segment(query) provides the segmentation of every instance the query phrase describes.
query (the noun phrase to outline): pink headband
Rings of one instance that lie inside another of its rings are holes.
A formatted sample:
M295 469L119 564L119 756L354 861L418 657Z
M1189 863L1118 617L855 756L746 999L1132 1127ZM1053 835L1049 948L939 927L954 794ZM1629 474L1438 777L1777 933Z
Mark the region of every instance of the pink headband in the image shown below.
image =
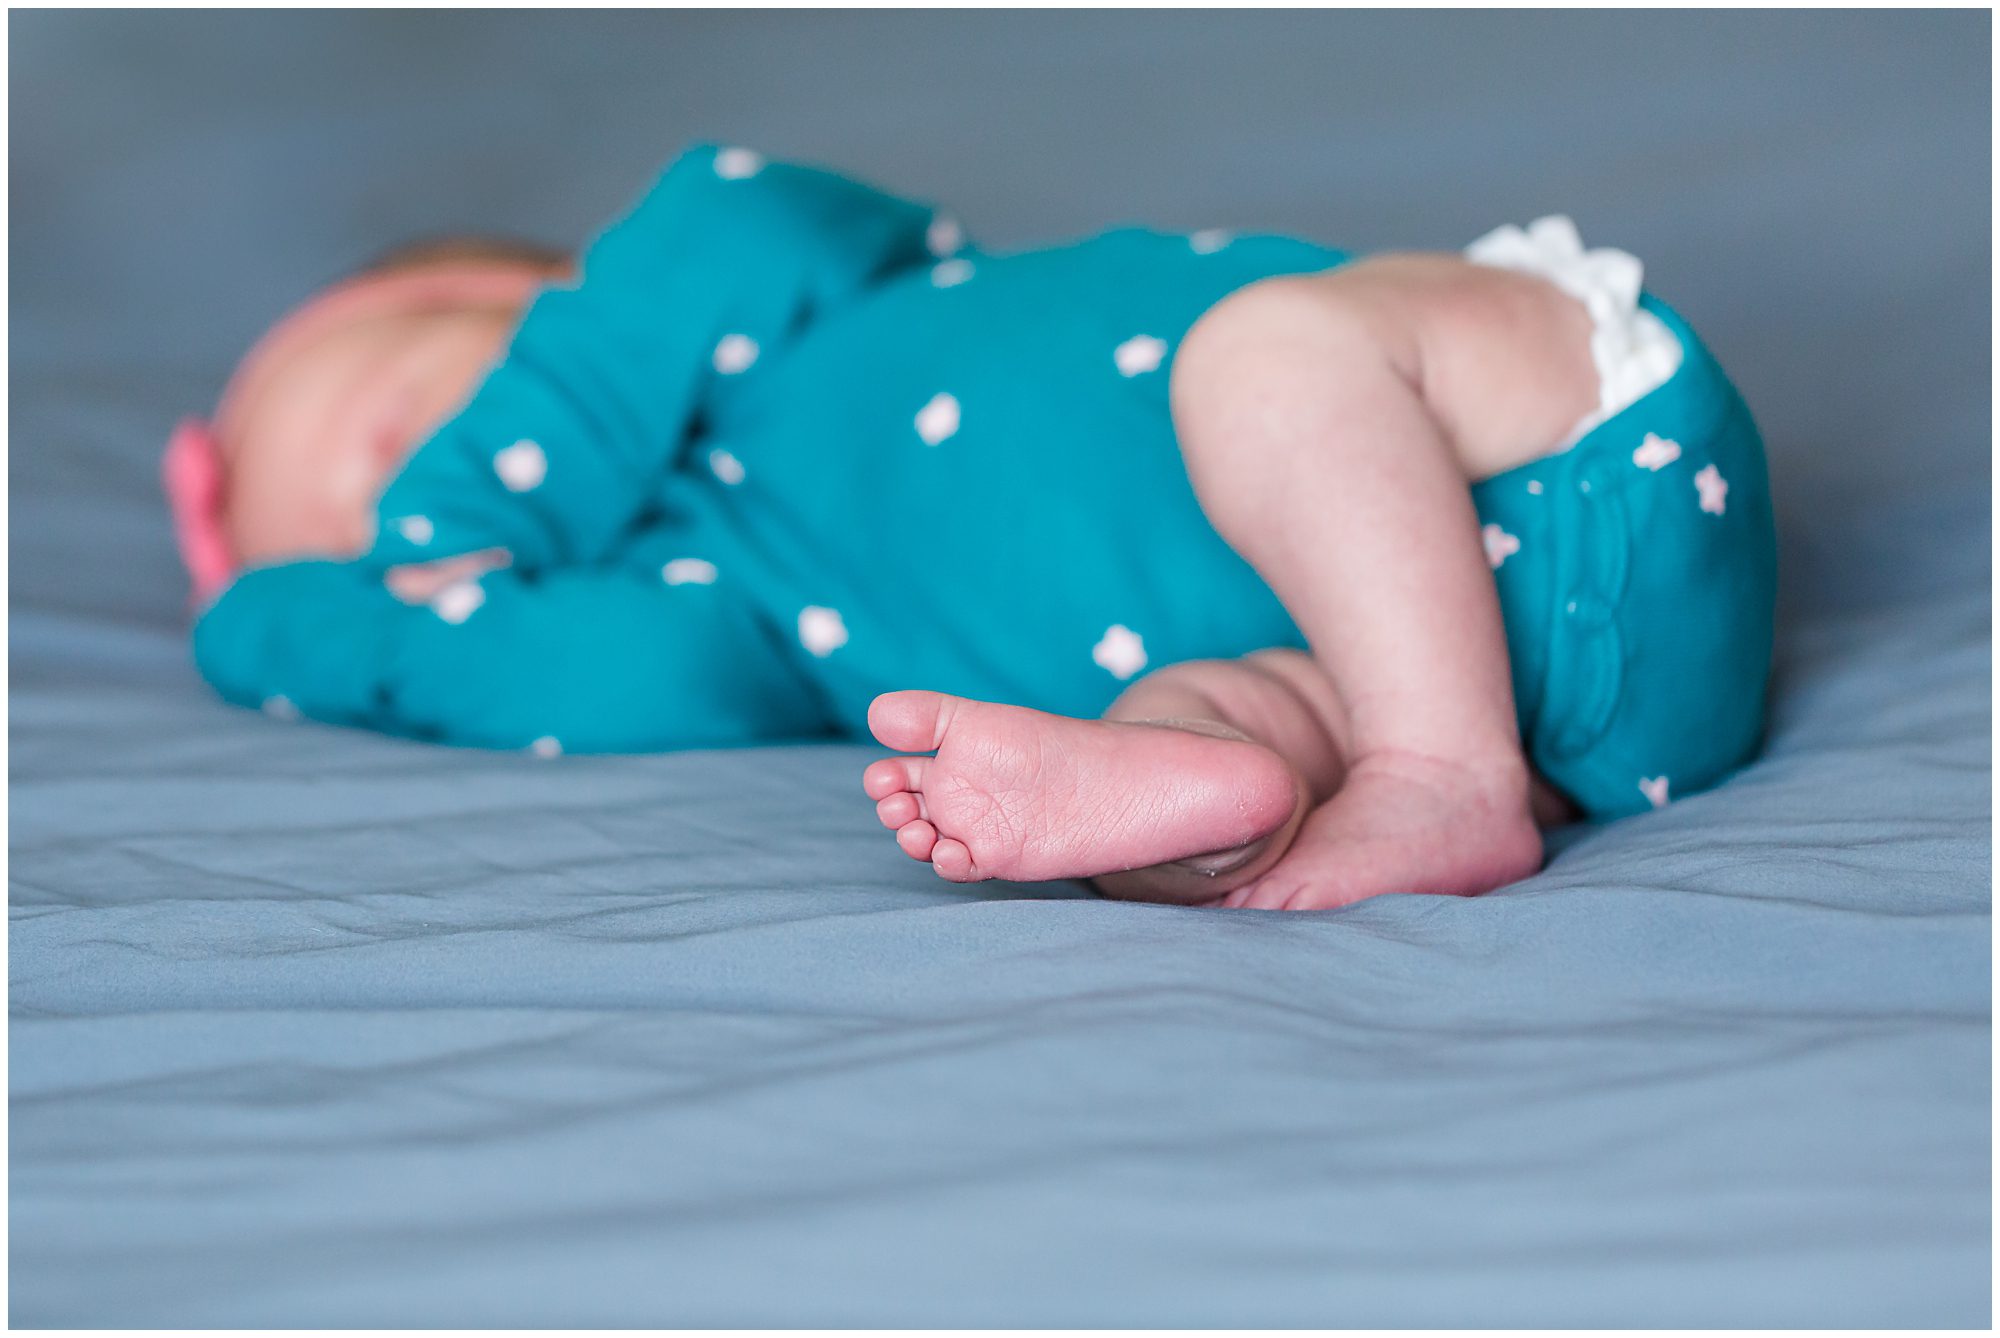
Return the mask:
M228 585L240 564L229 546L222 520L227 491L223 447L254 385L290 352L340 324L362 317L439 305L526 305L552 275L522 261L445 261L363 275L339 283L294 308L254 345L228 380L212 420L185 419L173 430L162 460L162 477L180 553L191 579L195 604L204 604Z

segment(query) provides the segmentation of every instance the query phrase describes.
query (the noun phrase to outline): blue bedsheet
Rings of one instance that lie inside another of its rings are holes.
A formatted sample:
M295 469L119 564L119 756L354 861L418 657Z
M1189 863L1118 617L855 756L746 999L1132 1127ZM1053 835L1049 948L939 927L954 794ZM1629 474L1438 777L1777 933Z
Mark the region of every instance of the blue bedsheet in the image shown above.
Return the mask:
M11 1321L18 1325L1986 1325L1990 1314L1989 18L1984 14L188 14L99 12L12 15ZM437 749L229 711L208 697L186 663L179 584L152 479L154 451L274 308L402 235L478 225L575 240L686 138L735 139L952 202L990 245L1077 232L1110 222L1286 228L1349 246L1456 245L1496 223L1567 208L1591 238L1629 246L1737 374L1771 439L1787 581L1769 754L1725 788L1605 829L1566 831L1542 876L1476 901L1405 897L1304 917L1104 904L1072 886L950 888L893 850L856 786L865 750L842 745L556 762Z

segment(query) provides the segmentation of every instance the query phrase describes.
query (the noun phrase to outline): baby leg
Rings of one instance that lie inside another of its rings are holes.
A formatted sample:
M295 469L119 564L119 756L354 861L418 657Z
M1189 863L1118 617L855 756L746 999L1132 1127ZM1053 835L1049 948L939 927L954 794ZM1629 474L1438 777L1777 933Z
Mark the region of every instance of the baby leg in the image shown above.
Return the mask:
M886 693L870 707L870 728L885 746L935 757L883 759L865 770L864 787L903 849L955 882L997 877L1027 881L1093 877L1108 896L1183 903L1209 903L1258 878L1280 858L1306 813L1339 785L1342 746L1326 726L1331 704L1308 699L1330 691L1307 657L1296 651L1267 651L1236 661L1202 661L1169 666L1134 683L1098 722L921 691Z
M1271 868L1227 898L1229 905L1302 908L1341 905L1386 891L1478 893L1534 872L1542 852L1531 808L1531 779L1518 737L1499 608L1467 482L1550 451L1597 400L1587 312L1547 283L1442 257L1402 256L1362 262L1324 275L1268 281L1241 291L1208 313L1184 341L1172 374L1176 422L1190 475L1210 520L1276 592L1305 634L1345 716L1346 774L1336 794L1302 822L1297 838Z

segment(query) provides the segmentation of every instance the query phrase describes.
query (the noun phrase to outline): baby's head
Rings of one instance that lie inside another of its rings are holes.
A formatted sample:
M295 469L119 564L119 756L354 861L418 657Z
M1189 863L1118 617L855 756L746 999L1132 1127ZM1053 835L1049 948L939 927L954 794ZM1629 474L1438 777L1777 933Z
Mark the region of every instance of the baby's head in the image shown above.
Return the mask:
M401 248L311 298L269 330L232 374L212 423L184 422L169 445L164 471L179 537L199 598L212 594L241 566L312 556L351 557L372 542L374 502L410 451L461 406L498 358L535 290L569 270L568 257L533 244L453 238Z

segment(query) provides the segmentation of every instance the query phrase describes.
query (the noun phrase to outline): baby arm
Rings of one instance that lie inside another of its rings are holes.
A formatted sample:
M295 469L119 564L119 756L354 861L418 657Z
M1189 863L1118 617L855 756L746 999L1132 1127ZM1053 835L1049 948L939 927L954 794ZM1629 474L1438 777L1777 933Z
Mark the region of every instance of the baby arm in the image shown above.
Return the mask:
M638 205L586 250L577 286L544 291L523 320L506 355L467 404L413 455L379 500L374 547L355 563L303 562L247 572L202 617L194 633L198 667L226 698L251 706L276 701L318 719L473 745L516 748L549 737L569 751L629 751L700 746L824 731L825 718L786 658L727 589L603 565L624 546L699 422L716 383L780 347L814 318L896 269L925 261L934 211L815 169L764 163L743 151L696 148L675 161Z
M577 286L546 290L528 311L504 359L462 410L415 453L381 498L372 562L387 567L498 548L521 570L600 560L611 552L679 457L717 383L773 352L811 320L894 270L924 261L933 211L822 171L762 161L746 151L703 148L681 155L635 208L586 249Z
M250 571L197 624L193 644L199 668L226 698L238 704L413 737L483 747L598 752L629 752L726 745L824 732L827 726L814 698L750 611L724 584L666 583L657 570L576 567L534 575L505 569L443 587L423 603L406 603L359 563L305 562Z

